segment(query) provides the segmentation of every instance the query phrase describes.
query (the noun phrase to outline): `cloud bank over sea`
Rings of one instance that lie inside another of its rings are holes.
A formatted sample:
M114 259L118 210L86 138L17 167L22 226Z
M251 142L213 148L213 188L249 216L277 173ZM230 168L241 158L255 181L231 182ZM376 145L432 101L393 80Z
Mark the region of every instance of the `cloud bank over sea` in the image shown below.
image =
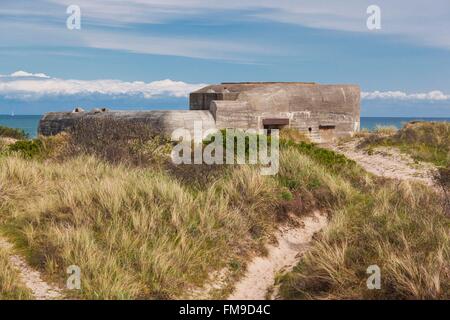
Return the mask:
M13 111L17 113L28 114L39 114L50 111L69 110L76 106L92 107L103 106L122 109L150 109L170 107L181 108L187 108L189 93L207 85L203 83L189 83L168 79L149 82L137 81L125 81L113 79L84 80L55 78L43 73L34 73L20 70L7 75L0 74L0 113L9 113ZM428 116L448 116L450 112L450 95L437 90L420 93L411 93L392 90L394 91L384 91L362 92L362 114L377 116L382 111L389 114L394 112L395 116L413 115Z
M148 82L137 81L129 82L111 79L91 80L82 80L53 78L43 73L39 73L35 74L24 71L18 71L8 75L0 75L0 95L6 98L22 100L35 100L53 96L72 96L79 95L83 96L94 95L103 95L112 97L139 96L146 99L165 97L176 97L178 98L187 97L189 93L206 85L204 84L190 84L180 81L175 81L168 79L158 81Z

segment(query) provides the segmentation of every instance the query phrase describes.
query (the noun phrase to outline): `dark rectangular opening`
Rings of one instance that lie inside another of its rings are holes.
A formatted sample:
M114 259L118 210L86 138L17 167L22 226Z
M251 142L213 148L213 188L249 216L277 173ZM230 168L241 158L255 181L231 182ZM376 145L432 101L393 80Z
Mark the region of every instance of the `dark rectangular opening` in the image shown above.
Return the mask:
M334 125L319 125L319 130L333 130L337 127Z
M289 119L287 118L265 118L267 119L263 119L263 123L264 127L267 126L284 126L289 125Z
M276 130L280 130L285 127L289 125L289 119L287 118L266 118L268 119L263 119L263 125L264 129L266 129L268 134L271 134L271 130L278 129Z

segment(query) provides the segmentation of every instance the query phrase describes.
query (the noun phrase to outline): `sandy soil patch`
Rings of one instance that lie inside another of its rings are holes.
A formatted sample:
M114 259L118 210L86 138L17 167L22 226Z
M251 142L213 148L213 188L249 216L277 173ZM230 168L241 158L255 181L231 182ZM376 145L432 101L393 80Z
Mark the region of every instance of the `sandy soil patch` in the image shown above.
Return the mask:
M275 283L275 278L278 274L290 271L299 261L303 253L307 250L314 235L327 225L327 217L316 211L314 215L298 218L300 227L290 227L286 226L281 228L276 235L277 245L267 245L268 255L264 257L255 257L248 265L247 270L244 276L240 281L236 283L234 292L230 295L229 300L261 300L266 299L270 289L272 289Z
M42 279L40 272L30 267L23 257L13 254L9 257L11 265L15 267L19 272L21 278L23 282L31 291L33 295L36 300L47 300L62 299L63 297L61 290L55 286L51 285L44 281ZM3 238L0 238L0 247L10 250L12 250L13 246Z
M395 148L380 147L375 148L373 152L369 154L366 150L357 148L359 141L360 140L356 139L345 143L326 146L337 152L344 154L346 157L355 161L367 171L379 176L402 180L412 180L419 181L431 186L433 185L433 174L435 169L433 165L415 161L409 156L401 153Z

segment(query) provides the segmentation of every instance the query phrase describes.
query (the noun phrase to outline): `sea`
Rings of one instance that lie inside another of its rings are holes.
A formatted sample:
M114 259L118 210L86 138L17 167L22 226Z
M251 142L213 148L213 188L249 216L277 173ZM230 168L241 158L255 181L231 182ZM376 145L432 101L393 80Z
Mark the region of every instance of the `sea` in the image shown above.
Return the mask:
M397 128L401 128L406 123L413 121L439 121L450 122L450 118L437 118L415 117L361 117L361 129L374 130L378 126L393 126ZM31 138L37 137L37 130L40 118L43 116L39 115L0 115L0 126L7 126L7 127L23 129Z

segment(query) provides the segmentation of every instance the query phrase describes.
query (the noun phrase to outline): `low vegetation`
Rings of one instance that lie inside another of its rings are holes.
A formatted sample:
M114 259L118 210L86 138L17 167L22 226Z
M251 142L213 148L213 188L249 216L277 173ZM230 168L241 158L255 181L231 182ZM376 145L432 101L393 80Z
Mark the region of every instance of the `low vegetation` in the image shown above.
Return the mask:
M192 289L201 287L212 272L225 268L230 271L226 286L214 293L214 297L225 297L244 270L249 257L265 252L264 245L271 240L280 222L288 223L290 214L304 215L318 209L329 214L330 223L326 230L315 238L312 248L293 271L281 278L281 297L289 299L321 298L392 299L428 298L439 299L450 298L450 265L449 222L440 193L423 185L376 178L345 157L307 142L304 137L284 131L281 136L280 172L275 176L261 176L258 166L206 166L172 165L168 159L171 143L150 133L144 138L132 134L140 128L124 128L128 134L114 136L108 127L91 132L91 125L85 125L82 134L65 134L50 138L43 138L9 147L0 154L0 222L3 233L13 242L27 252L30 263L56 282L65 283L67 265L78 265L82 271L82 290L67 293L75 298L108 299L167 299L183 297ZM382 271L382 285L380 290L367 290L367 267L378 264Z
M245 263L244 256L254 250L258 251L275 225L274 214L278 195L274 182L261 177L256 169L243 167L233 172L230 177L221 179L202 190L191 190L166 173L147 169L132 168L120 165L113 166L91 157L82 156L59 163L30 162L21 158L11 157L0 159L0 183L2 187L0 211L2 215L2 222L10 232L10 236L18 243L23 243L30 252L30 260L34 265L44 267L47 274L63 281L65 268L70 265L78 265L83 273L83 290L79 293L83 298L121 299L144 298L175 298L193 285L200 285L210 271L230 265L237 269Z
M433 177L436 185L442 191L443 197L443 205L446 215L450 217L450 167L441 167L440 169L439 167Z
M450 295L450 255L449 220L444 214L440 196L426 186L407 182L383 181L372 181L369 185L369 190L364 192L350 186L346 190L346 200L335 205L329 226L317 239L312 249L308 252L294 271L283 278L281 294L284 298L319 299L448 299ZM381 290L369 290L365 283L369 276L366 271L372 264L381 268Z
M211 271L227 267L236 275L242 272L247 256L263 253L264 245L276 227L278 207L282 196L275 179L261 176L257 167L243 166L227 169L218 166L215 174L207 175L200 171L193 171L188 178L184 166L174 167L155 161L155 150L161 150L161 157L167 159L165 141L155 142L157 137L150 136L144 141L128 136L116 137L114 141L123 150L113 151L109 144L101 144L78 135L64 136L21 142L11 146L0 160L0 217L4 232L10 239L29 253L28 260L55 281L63 284L66 277L65 268L70 265L78 265L83 273L82 291L70 293L79 298L104 299L177 298L191 288L201 286ZM139 144L135 154L127 151L128 144Z
M27 139L28 137L28 135L23 130L19 129L11 128L3 126L0 126L0 139L1 137L5 138L20 139Z
M407 124L401 129L397 131L393 130L383 130L367 136L362 142L360 147L369 148L380 146L393 146L399 148L401 151L410 155L416 160L430 162L438 166L446 167L450 167L450 123L446 122L417 122Z
M20 139L26 139L28 138L28 134L24 131L20 129L11 128L2 126L0 126L0 137L5 138L10 138L19 140Z
M436 173L435 181L443 192L439 193L428 187L417 183L368 178L362 179L367 184L355 183L355 176L365 176L354 169L353 163L341 162L340 177L351 184L345 190L346 200L334 203L330 222L328 227L317 239L312 249L305 256L296 268L282 279L281 293L284 298L295 299L448 299L450 295L450 266L449 209L448 196L450 188L448 168L442 166ZM406 125L400 132L390 128L380 128L373 133L363 134L362 147L387 146L395 146L421 160L433 162L437 164L448 165L448 160L444 160L450 146L449 124L441 123L419 123ZM368 278L367 269L374 264L381 268L381 290L369 290L366 284ZM421 154L426 149L434 152L429 155ZM333 166L326 165L329 171Z
M31 292L26 288L21 279L18 272L11 264L9 260L11 253L8 249L4 248L0 248L0 300L8 300L31 299L32 297Z

